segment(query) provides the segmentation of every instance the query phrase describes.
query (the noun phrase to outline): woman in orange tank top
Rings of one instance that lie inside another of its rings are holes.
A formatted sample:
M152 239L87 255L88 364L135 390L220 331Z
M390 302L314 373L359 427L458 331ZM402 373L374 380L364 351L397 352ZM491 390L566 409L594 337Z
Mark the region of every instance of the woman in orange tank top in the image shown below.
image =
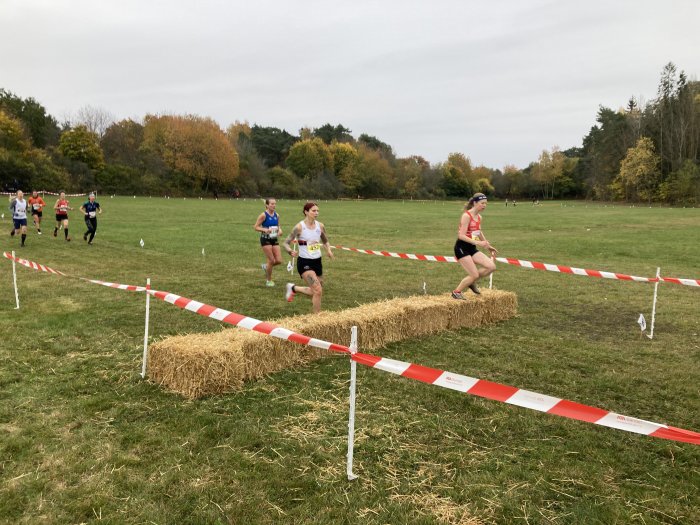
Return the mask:
M455 256L457 260L467 273L467 275L452 292L452 297L456 299L465 299L461 292L468 287L476 294L480 294L480 290L476 284L478 280L491 274L496 268L493 258L498 252L485 237L481 228L481 213L487 206L487 197L482 193L476 193L468 202L462 215L458 231L458 238L454 248ZM492 256L489 257L479 250L480 247L488 250Z

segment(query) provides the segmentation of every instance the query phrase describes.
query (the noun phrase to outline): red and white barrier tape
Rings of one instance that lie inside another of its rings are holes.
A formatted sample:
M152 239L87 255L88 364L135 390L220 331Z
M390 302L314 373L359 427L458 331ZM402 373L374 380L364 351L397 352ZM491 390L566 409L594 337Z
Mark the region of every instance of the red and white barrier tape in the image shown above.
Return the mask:
M632 281L641 282L655 282L659 279L655 277L651 278L634 276L611 272L578 268L552 264L500 257L496 257L496 261L526 268L536 269L555 272L594 277Z
M453 263L458 262L454 256L440 256L416 254L382 251L367 250L343 246L341 245L335 245L333 248L360 253L388 257L416 260L438 262L444 262Z
M305 336L274 324L248 317L170 293L158 291L148 291L154 296L183 309L239 327L305 345L348 354L357 363L408 378L481 397L568 418L635 433L676 441L700 445L700 433L634 418L594 407L514 387L414 364L358 352L353 354L348 347Z
M57 196L61 194L60 193L47 191L37 191L37 193L41 194L45 194ZM64 196L69 197L86 196L89 194L87 193L79 193L77 194L67 194ZM16 192L0 192L0 195L16 195ZM25 193L25 194L30 192L22 192Z
M117 285L103 281L84 279L89 282L121 289L145 291L153 296L178 307L228 324L304 345L347 354L357 363L408 378L481 397L572 419L634 433L675 441L700 445L700 433L626 416L598 408L510 386L437 369L358 352L352 353L348 347L309 337L274 324L262 321L171 293L126 285ZM46 266L28 261L23 265L36 270L50 271ZM4 252L5 257L12 259L11 254ZM57 274L66 276L66 274L53 270Z
M19 264L34 270L60 275L66 277L73 277L65 273L44 265L15 256L14 260ZM145 287L130 285L107 282L104 281L87 279L82 277L77 277L77 279L105 286L123 290L140 292L146 290ZM8 252L3 252L4 257L11 260L13 259L12 254Z
M659 280L663 282L666 282L683 285L690 286L700 287L700 279L675 278L667 277L660 277Z
M15 256L13 260L19 264L32 269L45 272L64 276L68 277L68 275L64 273L41 264L21 258ZM4 252L3 255L6 258L12 260L13 258L11 252Z
M659 281L691 286L700 287L700 280L668 277L641 277L598 270L592 270L560 265L500 257L494 259L502 263L519 266L525 268L536 269L555 272L594 277L641 282L653 283ZM453 263L458 262L454 256L443 256L369 250L347 247L336 244L333 248L365 254L375 255L412 260Z
M142 292L147 290L147 288L142 286L129 285L125 284L114 283L97 280L86 279L84 278L79 278L88 282L122 290L138 292Z

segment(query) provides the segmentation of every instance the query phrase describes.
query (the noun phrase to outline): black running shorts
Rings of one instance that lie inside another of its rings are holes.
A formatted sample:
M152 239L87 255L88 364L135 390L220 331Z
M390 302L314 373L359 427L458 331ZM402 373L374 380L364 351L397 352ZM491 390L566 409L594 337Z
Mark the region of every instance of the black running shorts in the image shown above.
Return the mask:
M456 259L459 260L467 256L472 256L478 252L478 248L473 244L458 239L454 247L454 251Z
M300 276L303 276L304 273L308 271L314 271L318 277L321 277L323 273L322 262L322 258L313 259L309 259L298 257L297 262L297 269Z

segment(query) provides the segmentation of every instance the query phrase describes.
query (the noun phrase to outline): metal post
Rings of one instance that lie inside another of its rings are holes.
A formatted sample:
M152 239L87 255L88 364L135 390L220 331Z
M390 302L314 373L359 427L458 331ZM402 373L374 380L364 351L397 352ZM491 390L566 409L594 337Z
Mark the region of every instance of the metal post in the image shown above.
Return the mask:
M148 341L149 327L150 305L150 278L147 278L146 285L146 303L145 324L144 343L142 368L141 375L142 378L145 378L146 372L148 353Z
M351 341L350 348L351 354L351 371L350 388L349 411L348 436L347 469L347 476L349 481L356 479L358 477L352 472L353 460L354 438L355 408L356 394L356 363L352 357L357 351L357 326L351 327Z
M12 250L12 261L13 279L14 289L16 301L16 305L15 309L19 309L20 307L19 299L18 295L18 291L16 275L15 254L14 250L13 252Z
M651 324L650 334L647 336L649 339L653 339L654 331L655 320L655 316L657 300L657 296L658 288L660 280L660 267L657 267L656 278L657 279L655 283L654 292L652 311L652 315Z

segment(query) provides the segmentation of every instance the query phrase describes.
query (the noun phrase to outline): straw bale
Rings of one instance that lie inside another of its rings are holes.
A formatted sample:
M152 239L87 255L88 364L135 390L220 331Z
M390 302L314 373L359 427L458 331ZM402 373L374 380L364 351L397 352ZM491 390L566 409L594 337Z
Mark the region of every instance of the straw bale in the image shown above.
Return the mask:
M277 371L297 367L326 355L326 351L297 344L259 333L236 328L229 328L213 334L194 334L169 337L153 344L149 351L148 372L151 379L188 398L194 398L240 390L245 381L254 380ZM365 352L381 348L393 342L459 328L473 328L513 318L517 312L517 299L514 293L496 290L482 290L481 296L467 295L467 301L456 301L447 295L435 296L426 295L380 301L341 311L312 314L284 318L272 322L288 329L315 338L348 345L351 326L358 326L358 350Z

